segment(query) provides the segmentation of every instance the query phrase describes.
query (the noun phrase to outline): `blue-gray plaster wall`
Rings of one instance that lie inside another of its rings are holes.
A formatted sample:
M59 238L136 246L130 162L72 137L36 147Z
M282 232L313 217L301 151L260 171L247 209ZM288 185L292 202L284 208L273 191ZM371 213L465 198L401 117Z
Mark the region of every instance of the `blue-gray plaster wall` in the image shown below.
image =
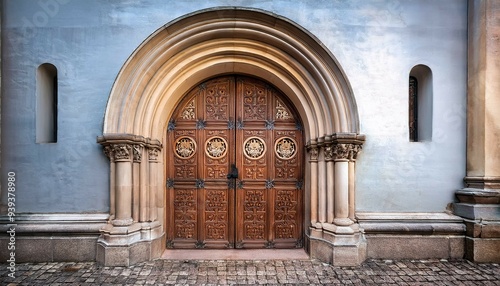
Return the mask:
M116 1L112 0L3 0L2 20L2 178L4 191L7 172L15 170L17 182L17 211L32 213L71 212L106 212L109 208L109 164L95 138L102 134L103 118L109 94L120 68L141 42L156 30L176 18L201 9L222 6L238 6L262 9L288 18L310 31L332 52L345 72L357 100L362 132L368 137L357 165L357 210L380 212L419 212L444 211L447 204L454 200L454 191L462 187L462 179L465 175L465 119L467 68L467 0L392 0L263 1L255 0L179 0L175 1L143 0ZM433 75L433 140L428 142L411 143L408 139L408 76L412 67L419 64L429 65ZM59 94L58 143L35 144L35 80L37 67L47 61L58 68Z

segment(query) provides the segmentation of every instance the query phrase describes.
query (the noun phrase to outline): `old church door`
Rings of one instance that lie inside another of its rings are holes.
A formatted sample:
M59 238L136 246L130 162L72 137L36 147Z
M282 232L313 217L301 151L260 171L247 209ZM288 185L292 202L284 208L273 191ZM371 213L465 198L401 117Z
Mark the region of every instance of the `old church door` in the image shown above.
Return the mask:
M167 246L171 248L294 248L302 246L303 200L302 184L303 178L303 138L301 124L293 108L282 94L264 82L256 79L242 76L224 76L207 81L190 91L176 109L168 126L168 143L166 155L167 173Z

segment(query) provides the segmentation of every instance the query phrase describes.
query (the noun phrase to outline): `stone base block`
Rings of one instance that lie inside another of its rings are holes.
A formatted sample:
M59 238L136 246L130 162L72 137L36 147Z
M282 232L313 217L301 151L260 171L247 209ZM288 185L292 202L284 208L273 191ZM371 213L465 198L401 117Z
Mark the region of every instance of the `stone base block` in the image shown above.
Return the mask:
M466 259L474 262L483 263L500 263L500 238L476 238L466 237L466 248L465 255Z
M130 266L141 262L148 261L158 258L161 256L163 249L162 245L163 235L157 238L152 240L136 242L130 245L119 246L109 245L102 241L97 242L97 249L96 262L105 266Z
M385 259L460 259L464 257L464 246L465 236L417 235L383 234L385 235L366 235L367 245L367 255L370 258Z
M357 233L352 235L338 235L325 231L320 239L318 229L312 229L308 238L309 251L310 257L336 266L359 266L366 258L366 241L361 233Z

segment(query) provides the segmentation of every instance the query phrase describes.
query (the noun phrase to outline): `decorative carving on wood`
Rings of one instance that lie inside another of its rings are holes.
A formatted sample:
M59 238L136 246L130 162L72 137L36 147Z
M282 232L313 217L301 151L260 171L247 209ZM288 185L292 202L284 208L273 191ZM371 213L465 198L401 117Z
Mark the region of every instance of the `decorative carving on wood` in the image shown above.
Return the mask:
M208 81L192 91L175 112L176 116L169 122L168 147L165 159L167 170L166 179L168 204L173 207L167 214L167 239L172 247L197 248L295 247L295 242L300 241L302 234L302 215L299 211L302 199L302 154L303 140L299 122L292 110L276 91L259 81L243 77L232 77L226 76ZM238 169L238 179L227 179L233 163Z
M287 160L291 159L296 155L297 151L297 144L295 140L293 138L289 137L282 137L277 140L275 144L275 152L278 158L279 158L283 160Z
M227 82L223 82L211 86L206 89L205 103L206 105L206 120L228 120L228 91L229 87Z
M225 156L226 156L227 150L227 141L223 138L219 136L215 136L210 138L206 141L205 147L205 151L208 157L209 157L213 159L219 159Z
M293 119L293 118L290 114L290 113L284 105L278 100L276 100L276 119L281 120L286 120Z
M264 239L265 237L266 210L265 191L263 190L245 190L244 200L243 205L243 209L244 239Z
M283 179L292 179L297 177L299 166L297 158L293 158L288 160L283 160L276 158L275 162L275 166L276 178Z
M257 160L250 160L246 158L245 157L244 162L245 164L243 168L245 179L264 179L265 177L266 170L265 161L264 159Z
M178 138L175 142L174 149L175 147L175 155L180 158L183 159L188 159L192 157L193 157L196 152L196 144L195 140L190 137L185 136Z
M196 176L196 167L192 165L182 164L180 165L176 165L175 168L175 178L180 179L194 179Z
M253 136L254 137L247 138L244 143L244 155L249 159L254 160L262 158L265 154L266 150L266 145L264 141L261 138Z
M297 224L296 226L297 206L296 191L290 190L277 190L276 194L275 205L275 216L276 238L296 238Z
M181 118L185 120L194 120L196 116L196 112L195 101L194 99L190 101L183 110L181 114Z
M197 211L196 190L175 190L174 203L174 213L175 237L178 238L188 239L196 237L196 230L197 222L196 217Z
M228 172L228 170L226 166L220 165L211 166L207 165L206 168L207 177L211 179L222 179L226 177Z
M267 113L267 95L265 89L256 85L249 83L243 83L243 104L244 120L248 121L253 120L265 120Z
M228 204L227 191L223 190L207 190L205 201L205 217L206 239L227 239L228 219Z

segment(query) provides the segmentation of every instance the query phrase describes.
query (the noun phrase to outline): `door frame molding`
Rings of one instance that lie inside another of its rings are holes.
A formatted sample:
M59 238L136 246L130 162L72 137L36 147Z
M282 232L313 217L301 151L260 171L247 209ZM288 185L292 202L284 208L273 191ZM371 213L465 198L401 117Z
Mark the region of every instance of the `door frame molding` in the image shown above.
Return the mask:
M159 257L165 247L164 222L165 217L164 196L166 186L162 151L169 119L177 105L192 87L209 78L226 74L242 74L264 79L282 91L295 106L304 125L304 136L309 153L306 157L305 180L305 225L306 247L311 256L336 265L355 265L363 262L366 244L354 216L355 161L365 137L359 133L359 118L353 91L338 61L314 35L290 20L263 10L229 7L219 7L195 12L174 20L153 33L135 50L122 67L112 88L104 117L103 135L97 139L110 159L110 221L101 231L98 247L97 260L106 265L126 265ZM331 250L325 253L325 247Z

